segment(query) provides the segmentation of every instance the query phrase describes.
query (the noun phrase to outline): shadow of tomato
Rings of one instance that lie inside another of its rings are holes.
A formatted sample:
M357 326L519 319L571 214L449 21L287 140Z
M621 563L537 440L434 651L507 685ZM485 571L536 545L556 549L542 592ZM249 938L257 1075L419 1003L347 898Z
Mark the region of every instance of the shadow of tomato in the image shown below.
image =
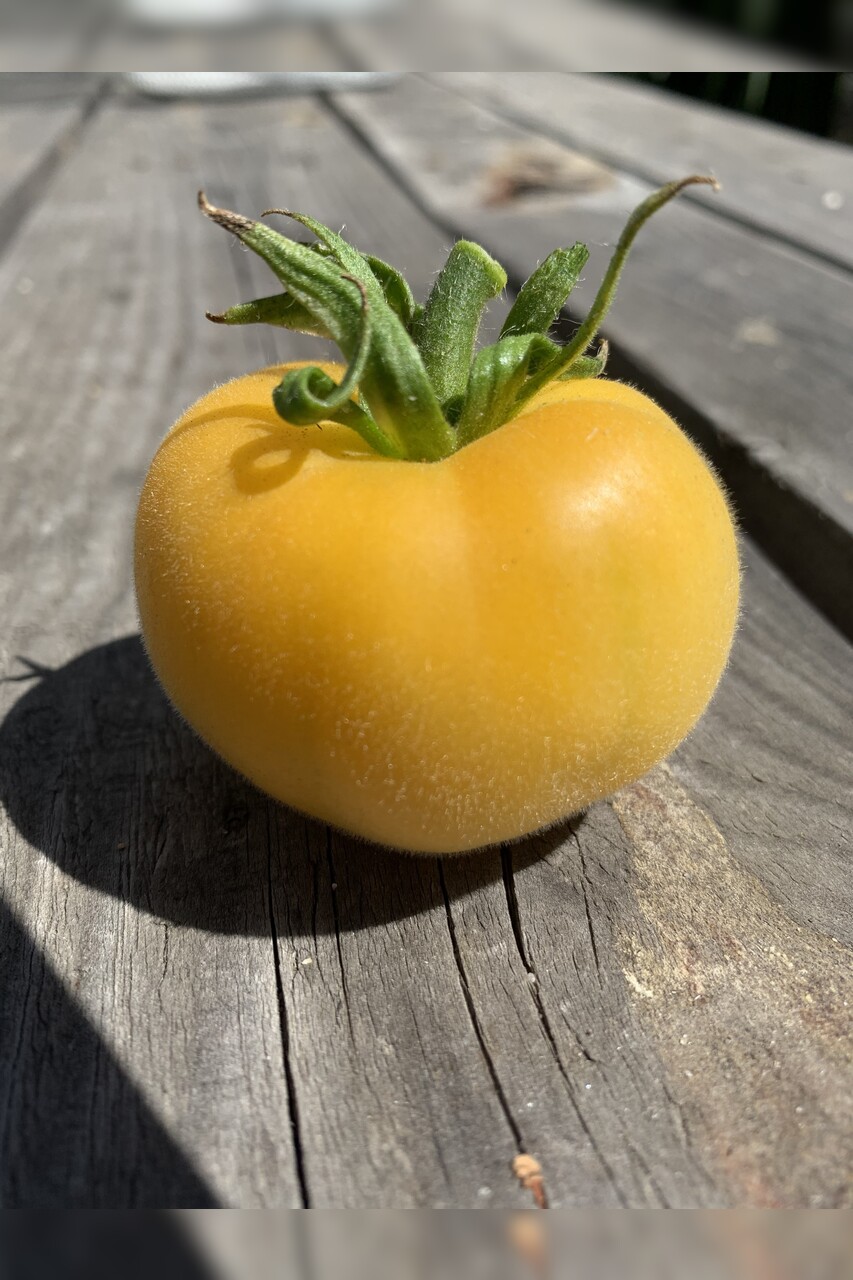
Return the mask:
M213 932L270 935L271 917L294 938L320 933L345 932L434 910L444 912L444 887L438 858L411 858L359 842L299 814L267 797L216 757L174 711L156 681L138 636L130 636L90 649L55 671L33 667L12 679L31 682L0 725L0 797L19 831L74 878L161 918ZM500 849L466 857L463 895L504 875ZM513 846L511 864L516 872L564 842L566 825Z

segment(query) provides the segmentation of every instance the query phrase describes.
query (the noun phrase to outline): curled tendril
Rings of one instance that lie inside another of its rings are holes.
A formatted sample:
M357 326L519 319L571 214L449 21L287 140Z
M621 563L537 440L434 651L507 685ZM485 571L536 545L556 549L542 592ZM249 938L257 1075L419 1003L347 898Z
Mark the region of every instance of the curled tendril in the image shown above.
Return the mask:
M357 349L340 384L336 384L331 377L317 366L309 366L289 372L273 392L273 400L276 410L282 418L296 425L312 425L324 420L331 420L351 399L361 380L369 353L372 333L372 326L366 288L361 281L350 275L344 273L341 278L351 281L360 290L362 322Z
M340 384L336 384L328 374L317 366L308 366L288 372L272 393L273 404L279 416L289 423L300 426L315 425L323 421L334 421L352 428L377 452L387 457L402 457L400 449L380 428L372 418L353 398L363 374L371 346L372 328L366 287L357 278L345 274L340 277L354 283L362 295L362 326L355 354Z

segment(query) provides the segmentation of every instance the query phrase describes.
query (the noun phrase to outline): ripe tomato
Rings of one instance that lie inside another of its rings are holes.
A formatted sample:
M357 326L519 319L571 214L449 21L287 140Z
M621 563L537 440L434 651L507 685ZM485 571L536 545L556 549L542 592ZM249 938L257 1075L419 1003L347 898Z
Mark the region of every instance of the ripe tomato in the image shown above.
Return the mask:
M181 418L160 447L143 488L136 526L136 583L144 638L155 670L175 705L218 753L260 787L295 808L373 841L411 851L449 853L514 839L567 816L642 774L687 735L708 702L725 666L736 622L739 574L734 526L721 486L699 452L663 410L629 386L599 379L552 383L530 401L520 416L445 458L430 462L381 457L343 424L291 426L273 410L272 394L287 368L279 367L241 377L208 393Z

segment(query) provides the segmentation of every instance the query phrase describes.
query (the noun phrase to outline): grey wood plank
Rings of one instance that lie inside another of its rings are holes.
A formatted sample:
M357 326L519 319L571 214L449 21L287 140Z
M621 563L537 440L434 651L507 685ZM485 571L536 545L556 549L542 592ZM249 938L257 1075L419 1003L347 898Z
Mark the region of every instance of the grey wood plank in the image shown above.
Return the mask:
M128 550L134 492L163 424L209 383L282 353L318 348L244 331L203 330L202 312L264 287L262 274L191 209L195 186L248 210L280 202L305 207L400 264L423 294L448 240L327 110L296 102L107 110L0 264L0 286L14 286L25 263L34 284L19 307L2 400L15 477L7 480L3 584L10 639L3 670L17 651L57 669L3 694L15 704L1 726L4 893L86 1018L214 1197L242 1207L296 1202L342 1207L528 1204L508 1166L520 1148L540 1156L553 1204L841 1204L850 1130L843 994L850 944L849 809L837 805L849 742L850 649L760 558L749 551L745 616L729 675L709 716L670 765L568 827L501 853L451 861L399 859L347 840L266 800L212 757L166 707L134 638ZM43 1027L53 996L34 1000L25 973L13 972L10 1032L24 1049L6 1076L13 1100L50 1036ZM67 257L48 278L38 252L63 222ZM102 1121L71 1107L78 1134L103 1134ZM111 265L109 285L89 269L99 244ZM27 336L38 331L56 355L46 366ZM117 1192L124 1202L144 1202L126 1172ZM100 1098L95 1062L79 1092Z
M46 1164L28 1169L27 1193L12 1203L56 1203L64 1181L77 1205L157 1205L160 1195L134 1111L122 1098L138 1092L213 1202L288 1206L301 1203L282 1057L264 847L249 845L236 817L243 784L218 786L215 765L175 720L153 682L138 641L119 638L137 630L130 569L135 495L154 446L177 411L225 373L260 363L261 349L239 335L221 339L203 319L203 297L235 290L234 256L211 250L209 230L193 210L194 191L216 162L215 139L196 110L131 112L111 105L97 118L55 177L0 265L3 439L3 632L0 668L6 677L29 674L17 655L52 669L29 682L2 685L5 707L20 695L3 725L3 893L11 911L55 971L57 982L33 989L26 966L12 969L7 997L15 1088L7 1094L5 1158L27 1147L35 1122L72 1109ZM74 1099L44 1093L35 1109L23 1082L38 1076L46 1038L50 1055L82 1056ZM62 1037L60 994L71 993L92 1050ZM187 918L187 901L211 880L223 890L203 921ZM114 1060L129 1083L111 1097L104 1064ZM169 919L157 900L172 897L179 903ZM45 1031L56 1020L58 1040Z
M98 91L98 85L88 80L86 87L66 100L31 102L0 100L0 246L9 238L30 207L38 198L43 187L61 160L64 151L74 146L75 140Z
M728 484L743 523L840 627L853 634L853 604L841 587L853 567L853 461L847 417L853 375L849 359L853 292L851 277L689 202L678 202L643 230L606 326L629 377L640 380L699 437ZM639 180L499 116L437 84L412 77L382 95L336 97L339 110L447 232L477 238L502 260L516 284L557 244L588 240L592 256L572 304L580 313L589 306L626 215L650 188Z
M487 73L433 74L439 83L494 108L518 122L658 185L682 173L709 172L718 177L723 187L712 205L692 191L685 192L684 198L751 225L835 265L853 268L853 156L849 147L767 122L695 102L673 93L616 76L568 75L545 72L495 76Z
M381 853L313 826L302 848L273 830L277 919L291 1033L291 1058L300 1104L300 1120L307 1180L315 1207L397 1208L511 1206L525 1203L508 1167L518 1148L518 1137L496 1091L467 1006L465 989L454 958L437 862Z
M0 966L0 1099L3 1159L0 1171L0 1207L46 1208L111 1207L119 1202L214 1207L217 1202L211 1190L178 1147L48 961L30 933L1 903L2 959ZM31 1027L22 1037L20 1000L29 1002Z

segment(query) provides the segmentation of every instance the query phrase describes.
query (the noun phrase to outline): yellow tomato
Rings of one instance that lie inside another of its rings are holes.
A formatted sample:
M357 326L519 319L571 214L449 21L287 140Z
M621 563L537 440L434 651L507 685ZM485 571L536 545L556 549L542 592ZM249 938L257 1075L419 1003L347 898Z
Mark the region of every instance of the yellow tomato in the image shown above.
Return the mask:
M719 482L697 449L661 409L631 387L600 379L552 383L516 419L439 462L381 458L344 425L290 426L275 414L271 398L287 367L277 367L236 379L205 396L180 419L159 449L143 488L136 527L136 582L143 635L154 667L173 703L216 751L257 785L290 806L370 840L411 851L449 853L516 838L561 819L636 778L675 747L701 716L725 666L737 618L739 569L733 520Z

